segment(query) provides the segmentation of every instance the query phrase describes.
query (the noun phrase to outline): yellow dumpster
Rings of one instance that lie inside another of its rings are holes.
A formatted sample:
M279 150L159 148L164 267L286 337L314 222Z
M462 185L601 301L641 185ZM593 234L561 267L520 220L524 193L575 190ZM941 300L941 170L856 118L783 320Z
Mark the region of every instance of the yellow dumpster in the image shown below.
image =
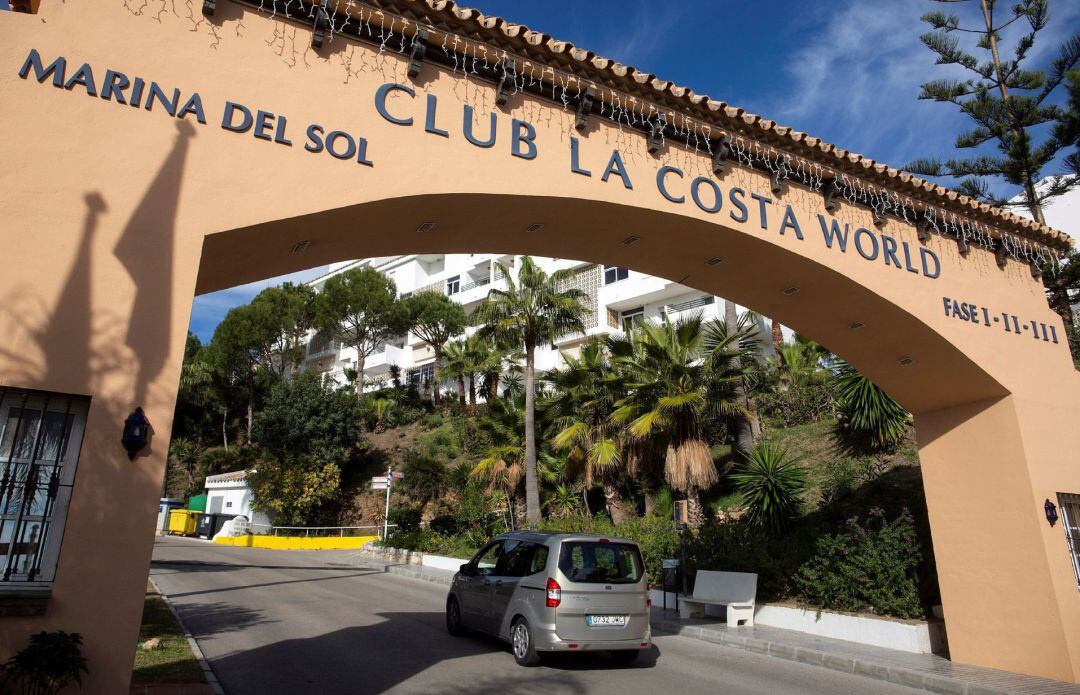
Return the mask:
M184 509L171 510L169 521L169 525L168 529L171 534L188 536L194 535L200 512Z

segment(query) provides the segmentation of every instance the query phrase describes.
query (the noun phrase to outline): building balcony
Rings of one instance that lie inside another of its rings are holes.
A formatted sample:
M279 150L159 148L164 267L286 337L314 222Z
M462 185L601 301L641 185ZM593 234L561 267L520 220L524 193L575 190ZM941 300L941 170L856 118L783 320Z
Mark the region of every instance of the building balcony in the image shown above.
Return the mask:
M392 345L385 345L383 350L366 357L364 371L365 375L374 375L388 372L391 365L397 366L403 369L411 366L411 355L412 349L407 347L399 347Z

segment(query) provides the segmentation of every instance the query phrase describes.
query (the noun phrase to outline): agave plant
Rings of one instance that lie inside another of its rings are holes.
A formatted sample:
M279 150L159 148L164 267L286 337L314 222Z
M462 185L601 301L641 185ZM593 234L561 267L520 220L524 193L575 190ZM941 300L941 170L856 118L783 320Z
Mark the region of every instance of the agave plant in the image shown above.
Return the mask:
M903 406L845 361L839 360L833 380L842 421L849 430L868 439L872 447L878 449L891 449L903 439L907 430L909 415Z
M806 487L806 474L800 458L792 457L787 449L769 441L764 441L750 449L745 458L729 475L736 489L741 495L748 514L747 519L752 524L764 526L772 530L779 530L799 514L801 507L801 495Z

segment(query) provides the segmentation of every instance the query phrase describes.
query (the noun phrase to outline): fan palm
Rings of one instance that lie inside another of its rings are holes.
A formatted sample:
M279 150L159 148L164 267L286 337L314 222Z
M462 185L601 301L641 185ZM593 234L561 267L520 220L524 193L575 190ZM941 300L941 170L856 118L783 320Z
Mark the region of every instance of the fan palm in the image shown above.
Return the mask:
M539 523L541 515L536 467L537 456L536 439L536 416L535 351L538 345L544 345L568 334L584 332L583 319L589 309L582 303L587 295L579 289L566 287L573 274L573 270L565 269L549 274L535 264L532 258L524 256L516 281L504 265L497 264L498 270L506 280L506 290L493 289L486 300L473 315L480 334L493 338L503 345L523 346L525 354L525 394L524 433L527 521L533 525Z
M608 338L608 347L614 361L622 369L629 391L626 397L620 399L612 416L614 422L624 427L629 437L639 443L648 442L664 452L664 476L672 488L686 495L695 521L701 521L701 508L698 491L710 487L717 482L718 476L709 447L703 438L701 420L707 407L732 416L745 412L745 406L732 398L710 403L706 396L706 387L710 377L710 358L703 321L699 314L673 322L666 318L662 323L645 322L629 336Z
M488 490L503 492L512 508L525 473L525 449L523 439L524 414L520 402L509 399L498 399L488 404L487 416L479 420L478 425L489 441L496 443L486 451L484 455L471 471L471 476L484 482ZM515 516L511 508L511 519Z
M626 458L624 452L626 443L620 429L610 418L617 400L622 397L625 388L617 374L612 371L601 340L593 339L582 345L578 358L564 353L565 369L548 371L544 379L554 387L554 395L546 405L553 420L552 445L583 465L586 487L599 483L603 490L607 508L613 522L622 523L631 517L621 490L624 479Z
M441 376L456 381L460 406L464 409L466 402L466 389L465 380L468 373L469 359L464 341L454 341L449 343L443 348Z

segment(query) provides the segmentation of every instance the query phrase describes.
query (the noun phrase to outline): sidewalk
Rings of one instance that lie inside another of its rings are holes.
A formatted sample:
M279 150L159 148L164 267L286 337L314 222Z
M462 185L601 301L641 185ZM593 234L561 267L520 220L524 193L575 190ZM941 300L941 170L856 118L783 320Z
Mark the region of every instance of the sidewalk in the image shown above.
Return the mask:
M665 633L860 675L931 692L960 695L986 695L1006 693L1037 693L1041 695L1080 695L1080 686L981 667L956 664L940 656L908 653L841 640L818 637L779 628L761 626L729 628L726 624L708 620L681 620L673 609L666 612L653 606L651 623L654 631ZM448 586L453 575L452 571L414 565L391 564L370 557L352 556L352 564Z

